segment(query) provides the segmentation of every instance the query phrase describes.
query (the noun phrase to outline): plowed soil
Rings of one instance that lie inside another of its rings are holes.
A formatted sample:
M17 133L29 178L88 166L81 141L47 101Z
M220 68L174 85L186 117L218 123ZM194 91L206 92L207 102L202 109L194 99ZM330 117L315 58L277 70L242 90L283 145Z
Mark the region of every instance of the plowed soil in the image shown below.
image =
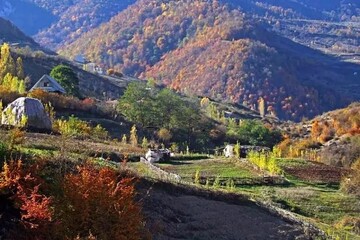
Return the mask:
M334 183L339 183L344 175L348 174L349 170L337 167L327 165L315 162L310 162L312 163L306 166L285 168L285 172L301 180L309 181L313 182Z

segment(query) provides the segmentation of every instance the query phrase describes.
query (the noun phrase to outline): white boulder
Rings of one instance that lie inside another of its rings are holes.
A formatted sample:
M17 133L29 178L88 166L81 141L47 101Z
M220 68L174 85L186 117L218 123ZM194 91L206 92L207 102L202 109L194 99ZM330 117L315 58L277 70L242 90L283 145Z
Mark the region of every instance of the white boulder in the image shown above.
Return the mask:
M25 97L22 97L17 99L13 102L8 105L2 113L1 124L8 125L24 127L24 119L26 119L26 127L30 128L34 128L44 130L52 130L52 124L50 118L46 112L44 107L42 103L37 99Z

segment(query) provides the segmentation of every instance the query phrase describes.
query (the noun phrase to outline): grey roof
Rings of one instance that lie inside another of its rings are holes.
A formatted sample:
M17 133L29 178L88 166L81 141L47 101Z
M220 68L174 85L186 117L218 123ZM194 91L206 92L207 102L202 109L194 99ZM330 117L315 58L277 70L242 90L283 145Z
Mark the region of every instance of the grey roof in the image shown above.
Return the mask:
M36 89L41 89L48 92L59 92L65 94L66 94L66 92L64 88L53 78L51 76L44 74L41 78L30 90L30 92ZM50 85L48 86L42 86L43 81L44 82L49 82Z

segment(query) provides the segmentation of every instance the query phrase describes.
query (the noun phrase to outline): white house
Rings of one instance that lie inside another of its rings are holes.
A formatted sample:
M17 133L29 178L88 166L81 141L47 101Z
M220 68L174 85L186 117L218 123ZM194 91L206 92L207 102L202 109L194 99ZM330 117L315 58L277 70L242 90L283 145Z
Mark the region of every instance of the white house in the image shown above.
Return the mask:
M234 157L234 146L236 145L229 144L223 149L225 150L223 150L225 157L229 158L230 157Z
M30 90L30 92L36 89L40 89L47 92L53 92L62 94L66 94L66 92L64 88L53 78L51 76L44 74L41 78Z

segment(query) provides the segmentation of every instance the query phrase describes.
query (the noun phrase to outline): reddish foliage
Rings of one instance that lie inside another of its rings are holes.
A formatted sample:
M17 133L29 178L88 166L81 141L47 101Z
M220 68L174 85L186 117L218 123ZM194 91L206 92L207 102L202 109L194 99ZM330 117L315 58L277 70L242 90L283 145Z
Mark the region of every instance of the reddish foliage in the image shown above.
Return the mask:
M70 96L61 95L56 93L49 93L44 91L40 89L37 89L27 94L31 97L39 99L42 103L46 104L50 102L53 107L57 110L72 110L87 111L91 111L92 109L96 108L95 101L89 98L86 99L82 101L77 98Z
M42 185L42 180L37 175L39 165L34 165L29 169L24 168L21 161L11 161L9 164L5 163L3 172L1 173L0 180L0 191L7 192L12 200L14 201L14 206L20 210L21 216L20 222L23 228L24 233L21 230L11 233L12 237L19 239L28 239L24 235L36 236L35 239L42 239L43 237L48 235L49 227L53 214L51 208L52 198L46 196L41 193L40 188Z
M61 209L61 222L60 231L61 235L72 239L79 235L81 237L87 237L90 231L93 235L100 239L141 239L142 223L141 207L134 201L135 190L133 184L134 178L120 178L116 172L108 168L101 169L99 170L91 166L79 167L77 173L66 175L63 186L64 199L60 199L59 206Z

